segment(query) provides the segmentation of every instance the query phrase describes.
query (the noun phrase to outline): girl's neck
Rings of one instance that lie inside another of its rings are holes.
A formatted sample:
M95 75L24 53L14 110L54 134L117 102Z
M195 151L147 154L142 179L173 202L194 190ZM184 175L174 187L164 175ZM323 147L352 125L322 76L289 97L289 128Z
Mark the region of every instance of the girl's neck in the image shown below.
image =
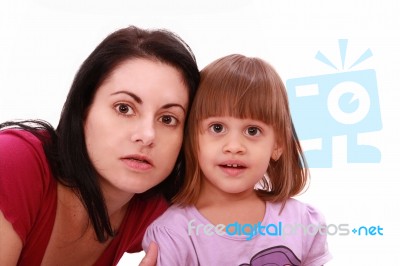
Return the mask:
M198 200L195 205L201 214L214 224L227 224L236 222L244 224L249 223L253 224L262 221L265 215L265 202L257 196L254 190L247 191L242 193L233 194L227 193L221 193L221 191L217 191L207 187L207 189L202 189Z

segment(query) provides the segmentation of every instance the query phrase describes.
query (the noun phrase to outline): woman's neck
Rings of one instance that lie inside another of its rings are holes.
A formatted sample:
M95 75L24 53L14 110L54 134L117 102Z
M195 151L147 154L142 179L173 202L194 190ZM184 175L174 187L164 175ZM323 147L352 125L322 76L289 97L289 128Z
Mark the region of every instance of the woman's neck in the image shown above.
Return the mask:
M74 224L73 228L78 229L76 233L86 234L87 230L93 231L87 211L83 203L77 193L72 189L59 184L58 187L58 204L64 212L65 218L67 220ZM119 198L112 193L103 193L105 202L111 225L114 230L118 229L124 217L126 212L129 205L129 201L132 197L128 199L121 194Z
M124 214L130 201L133 198L134 194L126 192L123 192L110 185L107 181L100 179L100 185L103 195L104 199L110 219L111 221L114 216L118 216L122 211Z

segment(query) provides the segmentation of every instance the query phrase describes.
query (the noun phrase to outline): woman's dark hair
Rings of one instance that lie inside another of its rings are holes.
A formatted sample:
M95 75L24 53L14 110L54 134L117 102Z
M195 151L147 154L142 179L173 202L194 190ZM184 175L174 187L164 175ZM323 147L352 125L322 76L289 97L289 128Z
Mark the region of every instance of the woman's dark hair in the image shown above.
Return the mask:
M99 184L97 172L89 158L85 142L84 131L84 123L88 108L91 104L98 88L117 66L129 59L138 58L145 58L162 62L176 68L182 75L189 94L189 109L200 79L196 60L189 46L177 35L167 30L146 30L131 26L113 32L102 41L82 64L75 77L63 108L59 122L55 131L47 122L39 120L30 120L18 122L11 122L3 123L0 128L14 126L30 131L42 140L44 149L54 176L57 180L66 186L73 188L84 204L99 241L104 242L111 236L115 235L110 223L107 210ZM170 175L160 184L138 196L143 198L162 192L169 201L175 195L182 182L185 169L182 149L174 168ZM49 133L44 135L39 129L44 129Z

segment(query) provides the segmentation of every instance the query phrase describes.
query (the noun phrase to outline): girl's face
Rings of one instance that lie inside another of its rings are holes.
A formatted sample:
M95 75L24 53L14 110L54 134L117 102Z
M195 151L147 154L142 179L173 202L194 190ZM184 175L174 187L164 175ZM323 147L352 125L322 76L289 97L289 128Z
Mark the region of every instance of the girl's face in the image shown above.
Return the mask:
M100 182L103 190L113 190L118 192L137 193L144 192L158 184L166 178L172 170L176 161L182 143L184 123L187 112L188 102L188 90L183 81L182 75L175 68L163 63L146 59L131 59L120 64L101 85L98 89L86 116L84 128L86 144L89 156L95 168L101 177Z
M268 167L271 156L275 158L280 156L280 150L277 143L273 128L260 121L251 119L241 119L233 117L224 116L222 117L211 117L201 121L199 137L199 164L203 174L203 188L219 193L229 194L248 193L253 193L254 186L261 180Z

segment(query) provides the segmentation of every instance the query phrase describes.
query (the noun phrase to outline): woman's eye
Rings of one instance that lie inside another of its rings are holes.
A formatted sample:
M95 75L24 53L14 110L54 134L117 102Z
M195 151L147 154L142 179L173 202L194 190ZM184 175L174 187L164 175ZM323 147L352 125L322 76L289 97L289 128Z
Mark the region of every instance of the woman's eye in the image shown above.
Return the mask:
M253 126L248 128L247 127L246 133L251 136L256 136L260 134L261 132L259 128Z
M119 114L126 115L130 115L134 114L133 110L129 105L125 104L118 104L114 107L115 109Z
M214 133L220 133L224 131L225 130L223 125L221 124L213 124L210 126L210 130Z
M165 115L160 118L160 121L164 124L168 125L169 126L174 126L178 124L178 120L174 117L169 115Z

